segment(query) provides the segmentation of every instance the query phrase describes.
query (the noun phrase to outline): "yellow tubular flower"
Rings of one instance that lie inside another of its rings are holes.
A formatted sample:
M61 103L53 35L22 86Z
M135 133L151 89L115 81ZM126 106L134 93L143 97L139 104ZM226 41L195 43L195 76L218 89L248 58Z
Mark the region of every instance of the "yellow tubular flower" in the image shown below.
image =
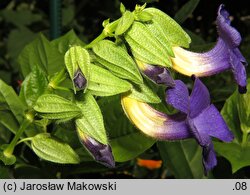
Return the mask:
M190 132L189 134L188 128L185 122L185 115L179 113L173 116L169 116L156 110L146 103L138 101L132 98L126 97L128 96L123 96L121 99L122 106L124 111L131 122L141 131L145 134L151 137L161 140L169 140L184 139L190 137Z

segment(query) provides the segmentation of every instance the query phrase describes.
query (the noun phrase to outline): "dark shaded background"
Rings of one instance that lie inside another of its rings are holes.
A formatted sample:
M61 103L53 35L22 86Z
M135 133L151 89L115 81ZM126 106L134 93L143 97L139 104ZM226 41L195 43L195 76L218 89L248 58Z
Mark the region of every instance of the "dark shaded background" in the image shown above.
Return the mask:
M0 0L0 78L12 86L18 91L19 89L19 80L23 78L19 74L17 61L16 60L19 53L27 43L33 40L38 32L42 32L49 38L50 23L49 18L49 0ZM193 13L182 25L184 28L189 30L201 38L195 41L196 46L200 44L215 42L217 36L215 22L218 6L223 2L232 16L232 25L238 29L242 36L243 40L241 48L242 52L249 62L250 58L250 8L249 1L245 0L201 0L199 4ZM73 29L83 41L89 42L95 38L102 30L102 21L108 18L116 19L120 16L119 7L121 2L117 0L62 0L62 35L72 29ZM123 165L122 169L118 169L114 172L105 172L105 174L93 173L82 173L79 177L79 169L72 170L72 175L66 176L69 178L80 178L82 177L95 178L153 178L165 177L172 178L164 170L150 171L143 169L137 169L134 160ZM225 101L235 90L235 86L224 85L226 81L232 77L228 74L224 74L213 77L213 79L203 79L210 90L212 99L218 108L221 109ZM122 2L127 9L133 10L136 4L142 4L147 1L149 6L153 6L160 9L172 17L189 0L123 0ZM230 169L230 163L221 157L219 160L218 166L214 169L213 173L216 178L235 178L249 175L249 168L239 171L232 176ZM45 179L51 176L53 178L57 171L61 169L72 169L72 167L57 167L56 170L53 164L45 163L43 168L47 169L50 175L44 174ZM155 146L144 154L157 159L159 155ZM29 10L27 16L14 14L20 11ZM32 163L37 165L39 160L34 158ZM97 165L97 170L102 171L103 167ZM15 173L18 175L25 175L25 170L21 173ZM228 86L227 90L221 90L224 86ZM29 154L33 158L32 154ZM27 169L31 170L31 167Z

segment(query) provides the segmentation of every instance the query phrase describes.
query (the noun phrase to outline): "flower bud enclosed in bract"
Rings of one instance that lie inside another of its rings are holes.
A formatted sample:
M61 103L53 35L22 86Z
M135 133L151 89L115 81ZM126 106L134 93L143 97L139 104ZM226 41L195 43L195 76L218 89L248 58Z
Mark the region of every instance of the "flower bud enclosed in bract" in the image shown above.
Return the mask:
M80 89L84 89L86 87L87 81L85 77L79 69L75 74L74 78L73 79L74 85L78 88Z
M74 90L76 93L76 89L80 90L84 90L84 92L86 91L88 84L89 75L90 69L90 57L88 51L80 46L73 46L66 52L64 60L65 62L66 68L72 81Z
M96 161L106 166L106 167L113 168L115 167L115 163L111 148L108 144L103 144L98 141L95 139L83 133L81 130L77 128L77 130L78 136L80 141L87 150Z

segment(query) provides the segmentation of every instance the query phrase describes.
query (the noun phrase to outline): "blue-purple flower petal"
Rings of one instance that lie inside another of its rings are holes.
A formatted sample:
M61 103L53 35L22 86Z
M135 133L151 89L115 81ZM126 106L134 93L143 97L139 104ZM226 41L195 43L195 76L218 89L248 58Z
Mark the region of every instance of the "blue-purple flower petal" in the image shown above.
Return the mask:
M214 105L212 104L202 111L198 116L193 119L192 119L194 127L197 129L200 134L206 134L213 137L217 138L223 141L228 142L232 141L234 137L232 133L229 129L223 118L220 113Z
M177 114L169 116L166 115L166 119L164 123L164 127L162 129L161 134L162 135L158 134L159 139L162 140L173 140L171 141L177 140L181 140L185 139L190 138L192 137L192 133L189 130L189 128L186 122L186 115L182 113L177 113Z
M246 81L247 76L246 74L246 70L242 63L245 63L241 61L240 61L238 57L239 55L233 51L229 51L230 55L231 68L234 75L234 77L239 87L239 92L242 93L247 92L240 89L245 89L246 91L247 79Z
M174 47L173 49L175 56L172 60L173 64L173 69L183 74L190 76L193 74L200 77L209 76L228 70L232 70L235 80L239 87L239 93L246 93L246 89L247 77L245 67L247 63L245 59L242 55L238 48L240 44L242 39L240 34L235 28L231 26L231 22L229 18L229 13L225 10L224 5L220 5L218 11L218 15L216 20L218 33L219 35L216 45L210 50L206 52L202 53L191 52L179 47Z
M195 78L194 86L192 92L190 96L190 111L189 116L192 118L196 117L199 114L206 108L210 105L210 97L209 92L205 85L199 80L201 79Z
M158 74L156 78L157 78L156 81L157 84L164 84L169 87L173 87L175 86L175 82L171 75L169 70L167 70L169 69L158 67L162 69L162 72L159 74Z
M189 93L187 88L185 84L180 80L175 80L175 87L167 89L166 92L166 102L178 110L184 113L188 114L189 112Z
M89 152L94 158L96 161L106 166L106 167L113 168L115 167L115 163L111 148L109 145L106 145L99 142L93 138L90 137L85 135L84 138L80 137L80 135L79 134L79 138L81 142L86 148Z
M212 140L209 145L205 147L202 148L202 154L203 158L202 160L205 174L207 174L207 172L214 168L217 164L216 154L215 154L213 145Z
M239 92L242 93L246 93L247 78L245 66L247 65L247 63L245 59L239 50L238 47L240 44L242 39L240 34L236 29L231 26L230 25L229 13L224 9L224 5L220 5L219 10L218 8L217 26L220 39L222 39L227 46L228 48L227 50L229 58L228 60L231 66L231 69L234 75L234 77L239 87Z
M239 46L241 41L241 36L240 34L236 29L231 26L230 27L231 22L229 18L229 13L225 10L225 6L223 4L219 6L217 20L216 20L218 32L220 37L221 38L227 43L229 47L234 48Z
M196 76L191 77L195 80L193 89L189 98L188 90L186 86L182 81L178 80L175 81L175 87L167 89L166 94L166 102L173 106L175 108L186 114L186 123L192 137L194 137L202 148L203 150L203 162L205 173L212 169L217 163L216 158L215 151L214 153L211 137L217 138L223 141L229 142L233 140L233 135L230 131L220 113L214 105L210 105L210 98L208 89L206 87Z
M140 71L150 79L153 81L158 84L163 84L169 87L174 87L175 83L174 80L171 75L170 71L166 68L161 67L159 66L151 65L140 62L139 62L140 64L139 69L140 67Z
M85 77L81 71L79 69L75 74L73 80L73 81L75 85L78 89L84 89L86 87L87 81Z
M203 130L205 129L199 129L197 126L196 128L195 119L193 119L189 117L187 117L187 122L190 130L193 136L202 147L205 147L210 144L211 140L210 136L209 135L206 130L208 129Z

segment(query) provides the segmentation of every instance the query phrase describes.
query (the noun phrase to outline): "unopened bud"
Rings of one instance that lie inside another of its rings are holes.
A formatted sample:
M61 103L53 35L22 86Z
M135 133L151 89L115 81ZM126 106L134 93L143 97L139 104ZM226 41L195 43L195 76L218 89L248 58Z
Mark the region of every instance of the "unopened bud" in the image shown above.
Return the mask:
M75 85L78 89L84 89L86 87L87 81L85 77L81 71L79 69L75 74L73 80L73 81Z
M109 168L113 168L115 167L115 163L111 148L109 145L103 144L98 141L95 139L84 134L79 130L78 131L78 135L81 142L89 152L94 158L95 160Z

